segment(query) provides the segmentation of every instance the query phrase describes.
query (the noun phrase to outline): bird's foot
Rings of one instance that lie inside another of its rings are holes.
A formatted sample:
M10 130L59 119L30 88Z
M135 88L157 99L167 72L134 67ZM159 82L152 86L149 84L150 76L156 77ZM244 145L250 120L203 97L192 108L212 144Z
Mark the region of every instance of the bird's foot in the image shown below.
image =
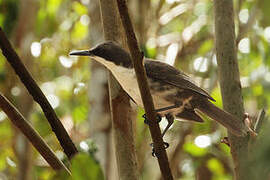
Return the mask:
M227 145L229 148L230 146L230 142L228 137L223 137L225 138L221 139L221 143L223 143Z
M157 157L156 151L155 150L154 145L152 142L150 145L152 148L152 155L153 157ZM165 142L163 142L165 150L166 149L169 147L169 143Z
M146 116L146 115L145 113L142 117L144 118L144 123L148 125L149 125L149 121ZM157 123L159 123L160 122L162 118L160 114L157 113Z
M244 116L244 122L246 126L247 127L249 132L252 137L256 137L257 135L257 133L255 132L253 123L248 113L245 113Z

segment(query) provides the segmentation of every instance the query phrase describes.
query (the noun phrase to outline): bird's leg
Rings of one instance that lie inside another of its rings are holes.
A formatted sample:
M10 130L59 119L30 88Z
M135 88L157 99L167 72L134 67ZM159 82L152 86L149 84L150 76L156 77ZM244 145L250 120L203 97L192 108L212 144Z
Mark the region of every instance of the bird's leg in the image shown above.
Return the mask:
M167 119L168 123L166 127L162 133L161 137L163 138L168 129L170 128L174 121L174 116L170 113L169 113L165 115L166 119ZM152 156L155 157L156 155L155 150L153 144L154 143L151 143L152 149ZM164 141L163 144L164 142L164 147L166 150L169 146L169 143L168 143Z
M170 106L158 109L154 110L157 112L160 112L172 109L177 108L182 106L182 104L177 104Z
M157 112L157 122L159 123L161 120L161 116L158 112L160 112L172 109L177 108L181 106L180 104L176 104L174 105L158 109L155 110L155 112ZM145 113L142 117L144 118L144 122L145 124L149 124L148 120L146 116L146 115Z
M144 122L145 124L149 125L149 122L146 116L146 115L145 113L142 117L144 118ZM161 115L158 113L157 114L157 123L159 123L162 119Z
M172 109L177 108L183 105L181 104L176 104L174 105L158 109L154 110L157 112L157 120L158 124L161 120L161 116L158 112L160 112ZM172 114L169 113L165 115L166 119L167 119L168 123L164 131L163 130L161 137L162 135L162 139L163 137L169 128L173 123L174 122L174 118ZM150 145L152 148L152 156L155 157L156 155L155 150L152 142ZM149 125L149 123L147 119L146 115L145 113L142 117L144 118L144 123ZM164 147L166 150L169 146L169 143L165 142L162 143L164 143Z
M166 127L162 133L162 139L169 128L170 128L174 121L174 116L170 113L169 113L165 115L166 118L168 123Z

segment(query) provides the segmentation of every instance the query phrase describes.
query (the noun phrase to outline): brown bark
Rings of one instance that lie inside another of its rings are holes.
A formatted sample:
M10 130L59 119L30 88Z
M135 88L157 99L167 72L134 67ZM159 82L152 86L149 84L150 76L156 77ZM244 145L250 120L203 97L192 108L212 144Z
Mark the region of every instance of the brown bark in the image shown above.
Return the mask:
M99 161L104 173L105 179L110 180L118 179L116 160L115 153L115 147L111 140L113 140L112 133L112 127L110 113L110 101L109 97L108 84L107 71L105 67L99 63L92 60L90 64L91 72L91 77L89 81L89 88L88 90L90 106L89 113L89 129L91 140L92 138L99 150L96 153L96 157L98 161ZM102 39L102 26L100 14L99 3L98 1L94 1L89 4L89 15L92 22L101 22L95 24L95 26L90 25L89 29L90 31L89 36L91 44L95 44L99 43Z
M22 60L28 60L23 62L28 69L32 69L33 65L32 57L30 53L31 42L32 42L34 37L33 34L35 15L38 9L38 3L33 0L25 0L20 2L18 20L14 33L14 40L13 40L15 47L19 49ZM28 180L33 179L33 173L31 173L33 164L33 150L29 140L14 128L15 132L16 144L21 144L21 146L14 146L17 153L18 161L18 168L19 170L17 178L19 180ZM29 119L30 113L32 109L33 105L33 100L29 94L28 94L26 89L21 86L23 85L18 85L21 90L21 92L18 98L18 107L23 116ZM13 85L19 84L17 79L13 81ZM15 75L10 73L9 76L13 76Z
M63 169L64 170L70 174L69 170L66 167L57 157L46 143L25 119L18 111L5 97L0 94L0 107L7 115L12 122L28 139L37 150L48 163L54 170L59 170Z
M135 121L133 112L128 95L125 93L119 84L109 72L109 87L112 118L113 129L117 163L119 179L138 179L137 159L135 151L134 130L134 123ZM103 27L105 40L115 41L122 42L122 44L126 44L124 40L121 41L122 34L120 20L119 22L119 17L114 0L108 1L104 0L100 0L100 4L101 10Z
M179 139L177 145L170 158L170 163L173 175L173 177L177 178L181 178L180 177L178 174L179 165L182 159L181 154L182 156L183 144L184 146L186 136L190 134L192 131L192 127L191 125L187 125L183 123L181 126L183 126L180 130L181 130L181 134L180 132L178 136Z
M244 120L244 113L243 100L241 91L241 87L239 73L236 50L235 35L235 30L233 8L233 0L214 0L215 26L217 62L218 64L219 77L222 96L224 109L239 118L239 121ZM229 139L231 146L231 153L233 158L235 169L235 180L246 180L250 178L250 170L248 167L248 136L244 137L237 137L229 132Z
M143 55L139 49L137 41L130 18L128 13L128 9L125 0L117 0L118 9L126 35L127 39L128 46L131 54L133 64L136 74L137 80L139 87L145 111L146 111L146 115L149 121L149 125L151 136L153 140L154 144L155 153L158 160L161 173L164 179L173 179L169 165L168 158L164 146L159 125L156 123L156 119L157 115L154 109L153 99L152 98L146 77L146 73L143 64Z
M205 159L199 167L197 168L196 173L196 180L209 180L213 178L213 174L212 173L208 168L206 164L206 163L208 159Z
M51 106L43 93L24 65L19 57L11 45L2 29L0 27L0 47L2 50L3 55L5 56L7 60L11 65L16 73L24 84L28 91L32 96L35 101L38 102L42 109L47 119L50 124L52 129L56 135L64 151L69 158L73 156L78 152L75 146L69 136L67 132L58 118L55 112Z

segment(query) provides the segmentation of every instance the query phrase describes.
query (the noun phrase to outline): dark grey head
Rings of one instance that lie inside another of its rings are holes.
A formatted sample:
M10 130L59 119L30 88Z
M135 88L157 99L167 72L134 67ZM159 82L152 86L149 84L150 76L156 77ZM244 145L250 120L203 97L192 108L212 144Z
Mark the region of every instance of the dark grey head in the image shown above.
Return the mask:
M95 57L95 56L100 57L108 61L112 62L117 65L120 65L127 68L133 68L131 58L127 51L124 50L121 46L114 42L106 42L101 44L100 44L93 48L89 50L77 51L71 52L70 55L86 56L90 56Z

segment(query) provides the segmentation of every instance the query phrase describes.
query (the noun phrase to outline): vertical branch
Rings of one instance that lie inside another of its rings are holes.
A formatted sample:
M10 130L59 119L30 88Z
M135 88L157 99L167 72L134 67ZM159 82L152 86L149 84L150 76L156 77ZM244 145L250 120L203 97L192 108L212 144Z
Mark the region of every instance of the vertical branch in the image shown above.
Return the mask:
M95 156L100 163L104 173L105 179L118 179L116 158L115 153L115 147L113 143L112 123L111 118L110 103L108 85L108 81L107 70L104 66L99 63L95 61L91 61L89 65L91 73L91 77L89 81L88 95L90 104L88 119L89 125L89 135L94 142L99 150L96 152ZM103 40L103 30L101 21L100 6L99 1L93 1L88 5L88 10L89 16L92 22L97 22L94 26L90 25L89 29L90 33L89 34L90 44L96 44Z
M109 83L110 101L112 113L112 120L117 161L118 171L119 175L119 179L127 180L132 179L138 179L137 159L135 151L134 126L135 117L133 113L128 95L126 94L117 81L110 72L109 77ZM118 13L116 7L115 0L100 0L100 4L102 17L103 28L104 32L104 36L106 40L115 41L120 41L121 35L121 26ZM122 44L124 44L124 40L122 40Z
M157 115L154 109L153 99L152 98L146 77L146 73L143 64L143 55L139 49L137 41L130 18L128 13L128 9L126 4L126 0L117 0L118 8L124 29L126 34L128 46L130 51L136 75L145 111L146 111L146 115L149 120L149 125L150 131L154 144L155 152L158 159L160 169L162 175L164 179L173 179L169 165L168 158L166 153L161 135L161 132L159 126L156 122Z
M15 48L20 49L20 55L23 62L27 68L33 70L33 66L34 62L30 50L31 44L34 38L33 33L34 35L35 16L38 11L38 2L34 0L20 0L19 7L20 10L18 16L18 20L16 24L16 28L14 30L14 38L13 40ZM18 180L28 180L33 178L32 169L34 161L33 156L33 149L29 141L20 133L16 133L19 131L15 131L16 143L23 144L23 148L16 146L14 146L18 160L18 169L19 169L17 177ZM34 101L30 94L29 94L25 88L22 88L23 84L20 84L21 92L18 98L18 102L24 102L22 103L18 103L18 107L23 115L27 120L29 116L30 118L30 113L33 108ZM16 78L12 72L8 75ZM18 84L17 78L16 81L11 82ZM11 68L10 66L7 68ZM24 105L27 104L27 106Z
M221 91L222 95L224 109L238 117L240 121L244 119L244 113L243 100L241 91L241 87L239 73L236 50L235 35L235 30L233 8L233 0L214 0L215 25L216 45L217 60L219 73ZM249 174L248 163L248 136L244 137L237 137L230 133L229 134L229 139L231 146L231 152L233 159L235 167L235 180L249 179Z

